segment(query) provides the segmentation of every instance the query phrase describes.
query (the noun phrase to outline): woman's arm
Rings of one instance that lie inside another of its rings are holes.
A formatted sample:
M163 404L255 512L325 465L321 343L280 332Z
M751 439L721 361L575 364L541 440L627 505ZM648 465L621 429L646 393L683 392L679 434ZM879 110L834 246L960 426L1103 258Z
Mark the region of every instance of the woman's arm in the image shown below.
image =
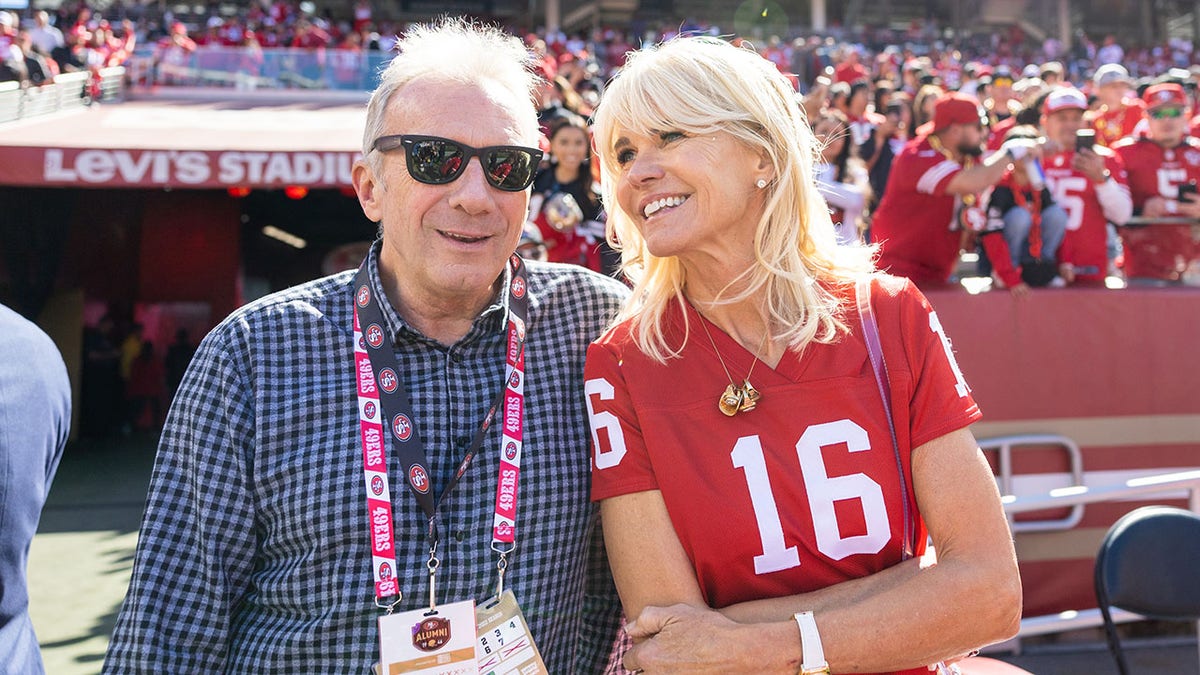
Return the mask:
M913 450L914 490L937 552L937 564L921 569L915 559L871 576L839 584L814 593L742 603L720 610L724 617L754 626L784 640L773 647L776 652L798 650L799 642L791 616L798 611L814 611L826 657L834 672L874 672L918 667L952 657L1013 635L1019 624L1021 600L1015 554L992 474L968 429L944 435ZM632 657L651 662L661 654L685 651L671 642L675 638L695 645L693 631L703 631L706 640L716 643L712 650L735 663L745 662L761 644L744 640L745 634L682 607L663 611L647 610L632 627L635 639L656 634L655 639L635 649ZM610 550L612 560L645 546L639 543L620 553ZM650 603L630 605L622 588L627 611Z
M696 579L695 571L675 532L660 491L652 490L609 498L601 501L601 518L609 560L626 617L636 619L626 627L636 644L625 656L625 666L630 669L644 669L649 673L686 673L694 675L742 672L795 674L800 664L798 631L794 625L769 628L737 624L707 607ZM737 645L737 650L726 649L727 644Z

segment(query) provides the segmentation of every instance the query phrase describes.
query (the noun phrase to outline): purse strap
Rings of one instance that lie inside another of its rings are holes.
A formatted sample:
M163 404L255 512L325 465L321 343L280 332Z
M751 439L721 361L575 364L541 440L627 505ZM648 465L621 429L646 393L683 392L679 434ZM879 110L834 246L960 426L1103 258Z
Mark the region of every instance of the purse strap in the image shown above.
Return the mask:
M884 409L895 457L902 497L903 517L902 561L914 557L914 540L916 535L909 503L909 493L899 444L892 413L892 403L889 379L877 323L873 313L871 297L871 276L863 275L856 283L856 301L863 335L877 386Z

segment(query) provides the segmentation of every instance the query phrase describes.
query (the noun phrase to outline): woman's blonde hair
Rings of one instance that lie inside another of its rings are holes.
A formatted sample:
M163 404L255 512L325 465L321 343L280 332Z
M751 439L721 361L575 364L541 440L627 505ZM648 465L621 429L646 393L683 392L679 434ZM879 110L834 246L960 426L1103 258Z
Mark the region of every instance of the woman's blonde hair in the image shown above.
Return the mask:
M851 284L859 275L873 271L873 247L838 247L827 204L817 190L812 166L819 150L790 83L771 63L753 51L710 37L682 37L630 54L624 67L606 89L594 118L594 135L601 166L603 196L609 212L607 223L609 242L622 253L622 269L634 285L633 295L616 321L632 320L640 350L661 362L680 353L683 345L668 345L665 340L663 318L671 302L684 303L685 271L677 258L651 255L632 219L615 200L615 187L621 178L613 143L624 133L653 136L672 129L696 136L724 131L771 161L774 177L767 187L765 210L755 229L753 264L721 292L718 302L732 303L759 297L769 318L769 332L799 350L812 341L832 343L844 329L836 287Z

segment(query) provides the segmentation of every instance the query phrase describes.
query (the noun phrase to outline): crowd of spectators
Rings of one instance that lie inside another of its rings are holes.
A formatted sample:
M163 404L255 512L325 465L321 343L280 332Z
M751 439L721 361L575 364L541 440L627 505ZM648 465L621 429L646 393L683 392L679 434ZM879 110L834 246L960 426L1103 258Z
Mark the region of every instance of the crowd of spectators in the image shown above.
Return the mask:
M1100 163L1081 153L1089 170L1116 161L1105 148L1149 134L1150 118L1142 94L1149 86L1170 80L1183 91L1179 116L1193 114L1199 72L1191 42L1178 40L1126 49L1111 34L1095 41L1080 31L1072 44L1031 40L1017 29L946 39L935 21L914 22L907 30L869 29L852 32L837 27L825 35L755 37L750 44L791 78L824 147L819 163L820 180L845 242L870 241L874 213L887 199L893 162L913 143L940 135L934 127L937 106L952 92L979 102L986 152L996 153L1017 126L1022 137L1044 138L1047 117L1046 98L1052 89L1072 86L1086 103L1078 125L1095 130ZM359 0L344 17L297 0L265 0L244 6L238 15L176 16L153 5L113 3L102 18L82 3L64 3L56 13L33 12L22 26L15 14L0 12L0 79L18 79L34 85L52 81L57 72L96 69L125 62L137 45L153 45L156 82L186 84L201 55L220 52L220 66L238 72L237 84L257 79L267 51L281 47L317 54L316 67L353 86L363 77L364 53L389 53L404 25L377 14L369 0ZM1029 185L1029 166L1020 162L995 180L955 195L952 229L965 250L980 252L983 274L994 273L996 285L1023 292L1022 268L1039 268L1038 259L1080 250L1073 236L1081 217L1069 208L1080 195L1066 194L1053 166L1045 186L1039 173ZM658 27L643 24L571 33L539 31L525 36L545 83L538 95L548 161L537 205L561 209L564 200L554 198L566 171L557 161L549 137L562 120L588 119L610 75L622 65L625 54L643 43L666 40L680 33L708 33L743 42L718 26L688 19ZM573 202L585 213L577 225L563 225L572 219L531 212L529 230L555 259L580 244L602 247L596 230L604 215L583 185L586 170L575 181ZM1105 237L1106 263L1089 275L1075 275L1069 261L1043 282L1057 285L1122 274L1122 240L1109 217ZM1033 229L1035 255L1030 256L1029 235L1005 237L1006 247L978 243L981 234L1003 227ZM1079 164L1060 142L1039 145L1034 157ZM1042 239L1041 226L1057 227L1062 209L1069 215L1065 241L1056 248L1057 235ZM984 161L985 155L952 151L946 157L963 169ZM1185 167L1162 181L1166 191L1191 180ZM997 186L1004 213L988 218L989 199ZM1115 182L1125 194L1128 182L1122 167L1112 166ZM1191 250L1178 253L1178 267L1194 268ZM592 267L611 267L593 252L582 257ZM1176 213L1190 214L1190 199L1176 204ZM989 260L1006 250L1012 262ZM1182 268L1168 280L1178 283L1185 275ZM303 81L307 72L290 73ZM1142 204L1132 207L1140 218Z

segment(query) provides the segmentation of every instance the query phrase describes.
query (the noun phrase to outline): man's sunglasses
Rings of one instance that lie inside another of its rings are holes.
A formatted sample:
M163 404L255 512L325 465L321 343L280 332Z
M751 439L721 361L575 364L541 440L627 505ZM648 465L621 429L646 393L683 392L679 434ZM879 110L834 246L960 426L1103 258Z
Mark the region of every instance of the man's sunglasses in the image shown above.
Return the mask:
M1181 117L1184 113L1183 109L1179 107L1163 107L1148 111L1148 115L1154 119L1175 119Z
M451 183L462 174L471 158L478 156L487 182L499 190L515 192L525 190L532 184L543 154L539 149L519 146L494 146L475 148L446 138L417 135L390 135L377 138L372 145L372 149L385 154L403 146L406 154L407 169L412 178L422 183L437 185Z

